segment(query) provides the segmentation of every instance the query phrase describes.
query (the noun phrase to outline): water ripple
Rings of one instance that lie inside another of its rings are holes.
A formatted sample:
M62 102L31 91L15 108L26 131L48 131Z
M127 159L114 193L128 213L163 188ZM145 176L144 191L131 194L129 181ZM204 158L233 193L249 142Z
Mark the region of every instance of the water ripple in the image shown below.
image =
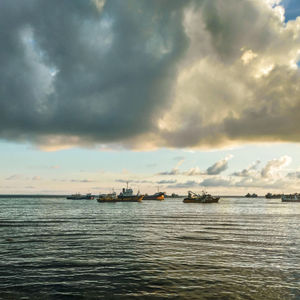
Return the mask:
M243 199L221 199L220 204L204 205L185 205L181 199L170 199L160 202L100 204L95 201L73 201L62 199L11 199L0 199L0 299L177 299L300 299L300 265L300 205L282 203L275 200L258 199L251 201Z

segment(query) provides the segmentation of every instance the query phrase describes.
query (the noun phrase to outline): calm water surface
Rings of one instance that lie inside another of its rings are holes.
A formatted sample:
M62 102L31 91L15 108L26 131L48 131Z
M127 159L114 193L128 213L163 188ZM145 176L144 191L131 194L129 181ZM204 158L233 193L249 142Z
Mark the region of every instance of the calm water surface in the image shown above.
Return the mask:
M300 299L300 203L281 203L280 199L221 199L218 204L184 204L181 199L168 199L162 202L148 201L141 203L99 203L95 200L37 199L0 199L0 299L213 299Z

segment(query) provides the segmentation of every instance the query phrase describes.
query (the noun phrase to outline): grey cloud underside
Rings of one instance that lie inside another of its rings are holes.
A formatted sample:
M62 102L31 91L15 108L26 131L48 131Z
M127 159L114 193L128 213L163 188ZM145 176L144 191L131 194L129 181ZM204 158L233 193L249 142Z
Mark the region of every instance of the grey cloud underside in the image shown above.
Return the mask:
M290 178L300 179L300 172L290 172L290 174L289 172L287 176Z
M228 160L226 159L219 161L212 165L211 167L207 168L206 173L208 175L215 175L219 174L224 171L228 168Z
M205 125L205 121L193 111L191 114L190 121L185 123L180 129L174 132L167 131L163 132L164 139L174 147L179 147L203 145L217 146L228 141L243 141L250 142L273 141L300 142L300 121L299 117L300 107L299 87L300 83L299 70L290 70L285 67L277 67L271 71L267 78L262 79L261 83L256 85L257 89L251 97L243 99L243 103L239 104L238 109L240 110L235 117L231 112L224 118L219 121ZM238 106L232 106L235 110Z
M114 181L120 183L122 183L127 184L125 183L133 184L131 183L138 184L157 184L162 185L169 184L173 184L177 182L177 180L161 180L157 181L145 180L128 180L118 179Z
M80 0L1 0L0 5L0 138L4 139L30 141L47 144L48 136L76 137L74 144L123 142L126 147L152 139L154 146L185 147L206 145L215 146L232 141L259 141L271 140L300 141L299 113L300 109L299 87L300 83L299 71L290 67L289 62L297 59L297 52L300 47L300 31L295 22L286 27L264 1L248 0L189 0L152 0L106 1L102 9L95 5L96 1ZM272 70L258 77L254 76L265 62L272 66ZM255 53L251 61L242 64L241 57L248 49ZM162 118L167 127L157 126ZM179 79L181 74L185 74L184 84ZM56 143L64 143L64 139L58 139Z
M149 180L128 180L120 179L116 179L115 182L122 183L126 183L124 184L131 183L141 184L148 183L153 184L153 181Z
M253 176L253 174L257 173L257 169L259 164L260 164L260 161L258 160L253 163L247 168L242 170L243 171L238 171L231 174L232 176L243 177L249 177Z
M22 138L33 138L49 134L74 135L87 139L91 138L99 142L119 140L123 137L131 137L152 130L156 119L168 103L168 96L175 73L175 64L188 43L183 31L182 20L182 1L123 1L107 1L102 11L98 11L93 1L80 0L66 1L3 0L0 4L0 62L1 66L0 81L0 133L2 137L15 139Z
M158 184L173 184L177 182L177 180L161 180L156 182Z

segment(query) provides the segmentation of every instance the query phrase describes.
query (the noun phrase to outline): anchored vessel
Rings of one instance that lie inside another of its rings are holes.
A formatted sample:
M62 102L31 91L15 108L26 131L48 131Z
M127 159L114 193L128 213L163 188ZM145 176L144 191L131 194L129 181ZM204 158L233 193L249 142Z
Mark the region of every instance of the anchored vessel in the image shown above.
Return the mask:
M282 194L277 194L267 193L265 196L265 198L270 199L279 199L284 195Z
M128 183L127 185L127 189L123 188L121 193L118 195L117 199L121 201L138 202L143 200L144 195L140 195L139 192L135 195L133 194L133 190L130 188L128 188Z
M282 202L300 202L300 194L296 193L295 194L283 195L282 194L281 200L282 198Z
M116 202L117 198L117 196L115 192L107 194L100 194L98 198L97 199L98 202Z
M144 200L158 200L160 201L164 200L165 196L164 192L158 192L152 195L148 195L146 194L143 199Z
M123 188L121 193L117 196L115 192L108 194L99 195L97 201L101 203L104 202L139 202L143 200L144 195L140 195L139 193L135 195L134 196L133 191L130 187L129 189L127 184L127 189Z
M178 194L174 193L170 194L172 195L167 195L166 193L165 198L180 198L180 196Z
M244 196L247 198L257 198L258 196L258 195L254 193L252 194L248 193Z
M211 195L203 191L202 194L197 194L191 191L188 192L188 197L183 200L184 203L216 203L219 201L220 197L214 197Z
M85 194L87 195L82 195L78 193L77 194L73 194L70 196L65 197L68 199L79 200L93 200L94 198L94 197L91 193Z

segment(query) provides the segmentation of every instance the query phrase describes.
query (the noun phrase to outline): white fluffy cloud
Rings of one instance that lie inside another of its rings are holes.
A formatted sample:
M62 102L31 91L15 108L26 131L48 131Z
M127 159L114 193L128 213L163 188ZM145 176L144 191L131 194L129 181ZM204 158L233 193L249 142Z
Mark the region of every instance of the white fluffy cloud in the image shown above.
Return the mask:
M280 171L291 163L292 160L291 157L287 156L283 156L278 159L273 159L267 163L265 167L262 169L261 174L263 178L273 178L278 176Z
M230 155L217 162L207 169L206 172L207 175L215 175L219 174L224 171L228 168L228 161L234 156Z
M225 157L225 158L218 161L204 171L203 171L198 167L193 167L186 171L181 171L179 170L179 166L185 161L183 160L179 161L179 163L177 163L176 167L171 170L172 171L167 171L159 173L158 175L180 175L189 176L210 175L217 175L228 169L228 162L232 157L233 159L233 155L229 155Z
M259 172L257 170L258 166L260 163L260 161L258 160L254 162L249 166L241 171L234 172L232 175L234 176L243 177L255 177L259 176Z
M270 189L275 190L291 189L294 190L297 188L300 177L299 172L287 172L287 168L293 159L286 155L284 156L267 161L259 170L260 161L255 161L246 168L241 171L237 171L228 176L225 175L215 174L211 176L206 172L201 172L201 180L197 181L178 182L175 184L169 186L175 188L187 188L189 183L193 187L199 187L230 188L258 188L262 190ZM183 172L182 174L188 174Z

